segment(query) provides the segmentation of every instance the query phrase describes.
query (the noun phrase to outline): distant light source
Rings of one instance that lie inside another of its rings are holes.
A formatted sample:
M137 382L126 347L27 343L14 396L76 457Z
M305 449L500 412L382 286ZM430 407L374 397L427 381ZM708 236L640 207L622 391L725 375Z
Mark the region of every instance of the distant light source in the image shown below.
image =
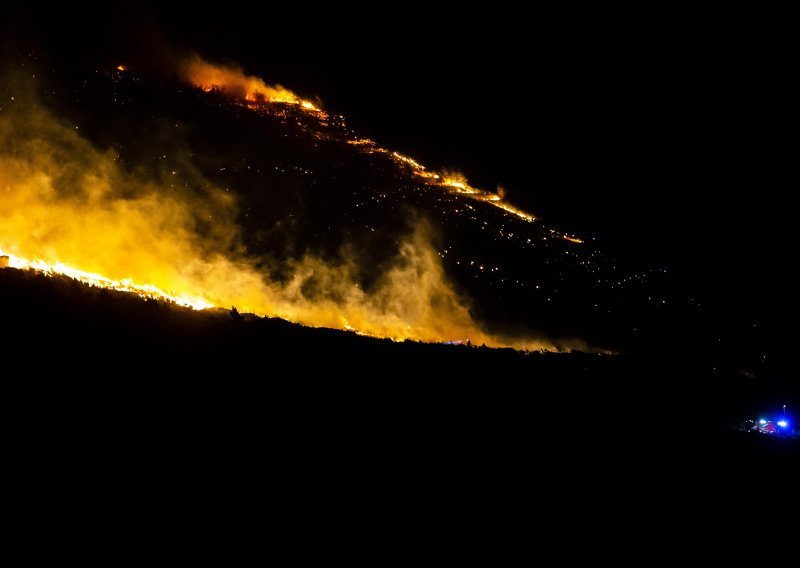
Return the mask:
M777 425L782 428L786 428L788 424L787 421L783 420L781 420L777 422Z
M761 419L760 421L759 419L759 424L762 425L766 425L767 423L767 421L763 419Z

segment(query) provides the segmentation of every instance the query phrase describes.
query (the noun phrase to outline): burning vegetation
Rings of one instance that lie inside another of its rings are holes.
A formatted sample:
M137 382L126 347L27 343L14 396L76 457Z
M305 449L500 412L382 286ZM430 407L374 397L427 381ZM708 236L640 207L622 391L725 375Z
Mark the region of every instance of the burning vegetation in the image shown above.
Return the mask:
M555 349L553 343L528 334L501 335L485 330L473 317L464 298L448 280L429 225L418 219L396 244L396 254L367 285L363 284L361 258L350 249L342 249L336 261L307 253L280 266L287 279L271 278L274 269L249 253L242 240L239 205L234 193L215 185L194 164L188 151L175 167L150 170L125 165L113 149L101 149L80 134L80 128L65 122L39 103L33 89L17 79L3 81L5 92L11 85L15 93L2 99L13 101L0 111L0 179L6 214L0 217L0 256L7 256L10 267L64 275L94 286L124 291L197 309L235 306L240 310L314 326L352 330L370 336L438 342L468 338L475 344L533 350ZM198 59L188 62L186 68L198 87L242 98L242 104L261 110L270 105L289 105L321 122L331 119L327 113L283 88L269 86L234 69L214 67ZM499 196L476 190L460 179L431 173L411 158L353 139L352 145L370 153L381 153L429 184L498 206L505 205ZM512 213L531 222L534 218L507 208ZM187 180L182 188L173 182L176 178Z
M255 103L279 103L297 105L307 111L312 112L320 112L319 108L310 101L302 99L289 90L279 85L269 86L262 79L245 74L239 67L211 64L198 56L194 55L182 61L179 67L180 75L187 81L206 92L219 91L236 98Z
M195 55L183 60L180 66L184 79L193 85L207 92L218 91L241 101L255 110L264 109L266 105L277 103L295 105L327 125L334 117L337 123L344 125L344 117L340 116L333 117L309 101L303 99L279 85L269 86L262 79L245 74L240 68L213 64ZM414 159L381 146L371 139L358 136L345 129L327 133L323 138L343 141L368 154L384 154L402 168L408 168L413 175L424 180L426 184L479 201L486 202L521 219L530 222L536 221L536 217L513 206L497 193L489 192L471 186L465 176L457 172L433 172ZM558 234L570 243L580 244L582 240L574 236Z

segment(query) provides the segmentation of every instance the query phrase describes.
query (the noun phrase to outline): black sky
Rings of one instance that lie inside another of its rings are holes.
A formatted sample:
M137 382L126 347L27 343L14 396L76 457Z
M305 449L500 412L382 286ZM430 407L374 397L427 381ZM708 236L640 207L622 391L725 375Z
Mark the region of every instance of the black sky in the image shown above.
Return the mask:
M313 13L310 7L236 4L208 8L187 4L164 8L145 3L103 12L66 7L11 10L3 49L16 49L22 44L43 45L68 61L85 62L124 58L151 62L172 48L194 49L208 57L237 61L251 72L310 97L319 96L326 107L347 116L350 123L387 146L394 147L434 166L458 168L483 187L503 184L512 200L575 232L596 235L621 255L672 265L681 279L713 298L721 314L770 319L779 325L794 304L793 192L797 185L793 136L797 129L795 63L782 15L722 11L667 13L579 11L520 13L407 13L395 5L378 11Z

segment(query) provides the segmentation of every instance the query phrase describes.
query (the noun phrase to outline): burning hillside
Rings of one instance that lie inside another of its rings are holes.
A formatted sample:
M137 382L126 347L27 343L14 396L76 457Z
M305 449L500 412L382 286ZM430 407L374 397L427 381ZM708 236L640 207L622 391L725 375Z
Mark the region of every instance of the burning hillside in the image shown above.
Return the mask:
M180 66L179 77L192 85L150 81L123 66L85 76L43 80L20 68L2 80L4 106L0 112L0 180L7 214L0 218L0 247L13 266L67 275L95 286L112 288L200 309L218 305L315 326L352 330L370 336L438 342L469 339L472 343L537 350L585 346L581 341L545 339L584 336L617 313L608 307L615 290L640 284L648 275L610 271L601 252L587 247L581 239L549 226L504 200L501 193L478 189L457 173L432 171L414 159L384 147L349 128L344 117L232 67L216 66L194 56ZM594 319L574 326L588 311Z
M503 199L501 195L472 187L464 176L456 172L433 172L412 158L381 146L371 139L358 136L344 127L345 117L326 112L311 102L300 98L292 92L280 86L271 87L259 78L247 75L239 68L212 64L195 55L180 64L182 78L206 92L216 91L224 94L254 110L275 114L277 104L295 105L308 116L318 121L318 126L335 127L317 131L314 135L321 140L347 143L367 154L382 154L423 181L428 185L466 196L478 201L486 202L526 221L535 221L534 216L515 207ZM576 236L559 235L572 243L582 243Z

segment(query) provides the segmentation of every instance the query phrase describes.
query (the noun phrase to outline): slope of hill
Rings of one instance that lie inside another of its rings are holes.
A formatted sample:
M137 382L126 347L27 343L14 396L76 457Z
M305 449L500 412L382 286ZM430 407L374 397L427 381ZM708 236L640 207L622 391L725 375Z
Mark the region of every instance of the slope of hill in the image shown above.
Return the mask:
M352 459L367 460L367 446L419 458L428 455L431 462L498 458L497 467L509 467L508 459L527 469L530 458L545 463L629 463L643 469L664 462L682 472L684 466L722 458L790 457L798 451L795 443L717 429L742 413L771 401L786 385L760 385L729 377L712 383L694 375L677 360L585 354L524 354L517 351L380 340L342 331L307 328L279 320L257 318L224 310L197 311L120 292L88 286L69 278L7 268L0 270L0 307L6 340L1 351L7 368L12 358L19 373L3 373L8 389L37 396L28 413L44 425L61 415L75 428L84 412L108 416L107 424L120 436L119 427L151 438L158 448L167 441L156 442L165 429L192 429L193 439L207 431L208 439L223 435L229 451L250 451L267 438L266 422L289 444L325 445L337 439L358 454ZM30 423L26 437L39 427Z

